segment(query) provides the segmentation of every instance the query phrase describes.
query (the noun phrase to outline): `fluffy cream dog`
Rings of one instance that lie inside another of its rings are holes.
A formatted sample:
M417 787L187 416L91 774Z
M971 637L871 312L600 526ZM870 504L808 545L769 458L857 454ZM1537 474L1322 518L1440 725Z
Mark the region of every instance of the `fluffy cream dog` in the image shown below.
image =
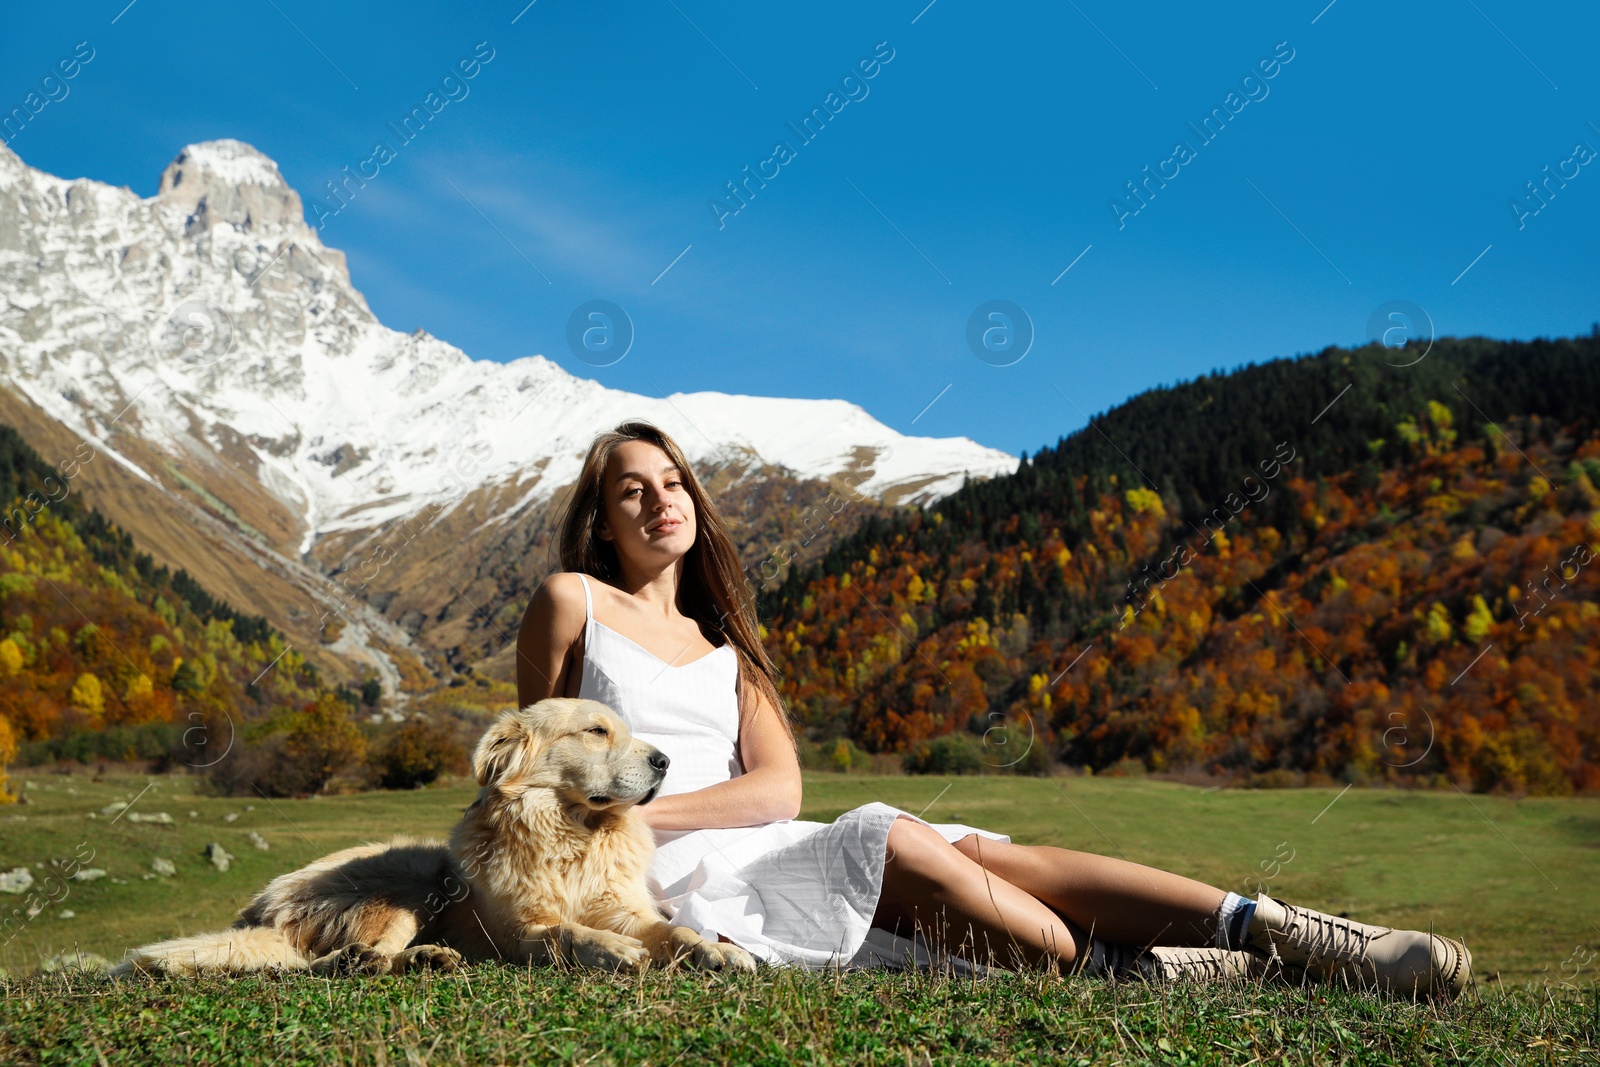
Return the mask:
M228 931L160 942L133 950L114 973L143 971L235 973L267 969L308 969L316 973L395 973L421 967L453 969L463 963L499 959L515 964L564 962L623 972L678 960L713 969L755 970L755 961L743 949L667 923L648 890L645 876L654 851L651 831L634 809L657 795L669 762L664 753L632 737L621 718L598 701L554 698L500 716L478 743L473 762L480 792L446 842L399 839L339 851L269 883Z

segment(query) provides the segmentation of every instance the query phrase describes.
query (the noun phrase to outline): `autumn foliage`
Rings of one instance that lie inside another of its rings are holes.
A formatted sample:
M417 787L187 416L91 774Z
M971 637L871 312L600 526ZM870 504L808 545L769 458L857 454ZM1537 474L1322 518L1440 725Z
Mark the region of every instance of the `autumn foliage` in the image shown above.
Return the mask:
M209 595L183 571L172 573L135 549L129 536L69 495L40 506L33 486L60 481L9 428L0 426L0 495L14 502L0 540L0 766L32 751L36 758L152 759L170 765L209 769L240 758L256 738L281 733L291 760L306 765L297 780L326 780L326 767L345 749L365 743L344 705L321 682L315 669L261 618L241 614ZM343 709L343 722L333 724L334 704Z
M1269 419L1285 394L1237 395L1283 371L1197 382L1180 404L1163 392L1162 435L1196 434L1193 444L1156 453L1136 430L1154 423L1136 401L1096 423L1121 449L1102 462L1078 448L1088 429L1018 471L891 522L870 522L763 604L769 642L795 716L815 737L849 736L869 750L907 753L908 766L928 759L930 739L964 735L990 766L1005 764L995 738L1031 737L1050 759L1100 770L1128 766L1276 780L1385 780L1547 794L1600 790L1600 435L1589 418L1600 410L1594 341L1559 348L1492 354L1511 377L1495 391L1479 379L1476 402L1441 378L1366 394L1345 396L1324 423L1311 420L1340 388L1305 389L1330 363L1360 383L1382 350L1308 361L1299 386L1308 395L1282 426L1239 431L1207 421L1229 405ZM1439 376L1483 365L1482 352L1445 349ZM1534 412L1493 424L1483 411L1511 402Z

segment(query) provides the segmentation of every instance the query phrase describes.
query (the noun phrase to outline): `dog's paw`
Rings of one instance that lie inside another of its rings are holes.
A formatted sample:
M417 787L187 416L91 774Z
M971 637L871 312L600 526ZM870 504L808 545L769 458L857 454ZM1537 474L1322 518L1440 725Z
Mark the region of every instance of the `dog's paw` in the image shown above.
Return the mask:
M133 976L155 977L183 973L181 969L170 965L168 961L160 957L143 955L136 952L130 952L127 957L108 972L113 977L117 978Z
M465 965L464 957L453 948L435 945L418 945L405 949L393 959L392 973L401 973L418 970L431 970L443 972L451 972L459 969Z
M577 963L584 967L628 973L637 973L643 970L650 960L650 955L643 942L635 938L613 932L596 930L574 936L572 940L572 956Z
M694 947L689 954L689 961L693 966L705 969L731 972L736 971L754 973L757 968L756 962L749 952L734 943L711 942L707 940Z
M320 958L314 962L311 969L315 974L344 976L357 975L378 975L390 973L395 961L393 957L371 946L361 943L354 943Z

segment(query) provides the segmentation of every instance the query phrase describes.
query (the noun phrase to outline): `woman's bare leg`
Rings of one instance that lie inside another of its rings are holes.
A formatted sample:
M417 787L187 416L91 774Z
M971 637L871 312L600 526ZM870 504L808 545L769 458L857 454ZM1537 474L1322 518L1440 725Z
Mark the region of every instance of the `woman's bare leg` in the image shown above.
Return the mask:
M1072 964L1088 946L1088 933L991 869L987 870L950 845L935 829L905 817L895 820L890 832L883 884L873 925L909 936L919 928L928 939L950 953L983 963L1017 966L1019 956L1026 964Z
M1210 946L1215 944L1215 917L1226 891L1186 877L1121 859L1049 846L1023 846L970 835L955 843L956 849L982 867L1055 909L1081 928L1093 928L1095 935L1113 943L1132 945Z

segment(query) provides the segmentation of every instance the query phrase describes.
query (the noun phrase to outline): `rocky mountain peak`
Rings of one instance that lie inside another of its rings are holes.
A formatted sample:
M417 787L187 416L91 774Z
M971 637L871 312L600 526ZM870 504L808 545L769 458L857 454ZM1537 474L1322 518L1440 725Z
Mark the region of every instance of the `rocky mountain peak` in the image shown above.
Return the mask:
M190 213L189 232L225 224L246 231L305 229L304 211L300 197L283 178L273 160L250 145L230 138L203 142L185 147L163 171L157 198L182 207Z

